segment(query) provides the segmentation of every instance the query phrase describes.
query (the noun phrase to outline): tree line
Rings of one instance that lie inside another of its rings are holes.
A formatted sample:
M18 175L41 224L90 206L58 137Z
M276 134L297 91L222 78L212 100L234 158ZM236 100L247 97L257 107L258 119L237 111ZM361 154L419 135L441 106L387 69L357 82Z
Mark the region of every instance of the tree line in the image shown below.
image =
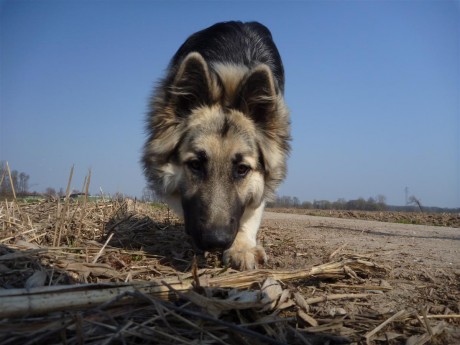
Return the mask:
M382 211L387 210L386 197L382 195L378 195L376 198L371 197L367 199L361 198L353 200L348 200L341 198L336 201L320 200L314 200L313 202L307 201L301 202L297 197L285 196L277 196L274 201L267 204L268 207L277 208L300 208L304 209L343 210L354 210L377 211Z
M361 198L351 200L347 200L342 198L335 201L322 200L306 201L301 202L297 197L285 196L277 196L274 201L267 203L267 207L276 208L293 208L310 209L333 210L366 211L385 211L408 212L413 212L448 213L460 213L460 208L449 208L422 206L420 199L414 196L410 196L407 201L407 204L403 206L389 205L386 202L386 197L382 195L377 195L375 198L371 197L367 199Z
M0 195L5 196L13 195L13 187L16 195L25 195L29 193L29 184L30 176L24 172L20 172L16 170L9 170L6 162L2 161L0 163Z
M0 161L0 197L7 197L20 196L42 195L50 197L61 197L65 196L64 188L60 188L57 192L53 187L47 187L43 193L31 192L29 183L30 179L30 175L26 173L15 170L10 170L9 167L5 161ZM76 194L80 192L76 190L72 190L72 194Z

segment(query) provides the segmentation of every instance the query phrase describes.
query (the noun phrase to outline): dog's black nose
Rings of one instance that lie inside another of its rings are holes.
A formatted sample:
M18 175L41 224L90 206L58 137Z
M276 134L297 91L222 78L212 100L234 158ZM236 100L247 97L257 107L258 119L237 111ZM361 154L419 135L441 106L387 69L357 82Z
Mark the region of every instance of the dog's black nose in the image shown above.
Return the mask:
M235 236L235 232L231 229L227 227L218 227L208 231L201 231L201 239L194 238L195 242L198 247L203 250L224 250L229 248L232 244Z

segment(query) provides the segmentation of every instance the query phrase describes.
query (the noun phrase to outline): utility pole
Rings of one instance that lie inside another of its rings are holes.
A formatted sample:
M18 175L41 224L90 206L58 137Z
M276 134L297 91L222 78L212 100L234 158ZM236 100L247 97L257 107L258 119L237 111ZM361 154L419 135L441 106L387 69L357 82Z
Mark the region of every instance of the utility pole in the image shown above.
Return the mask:
M407 207L409 202L408 199L409 189L406 185L405 190L405 204Z

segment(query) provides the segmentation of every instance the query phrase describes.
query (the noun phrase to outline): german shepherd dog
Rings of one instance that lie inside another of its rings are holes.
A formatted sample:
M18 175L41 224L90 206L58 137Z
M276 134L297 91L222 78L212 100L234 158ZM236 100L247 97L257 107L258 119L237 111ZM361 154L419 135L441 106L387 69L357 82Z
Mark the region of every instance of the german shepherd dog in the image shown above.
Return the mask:
M142 162L149 185L159 195L184 219L185 229L199 249L206 251L217 249L223 250L223 263L242 270L253 269L266 262L267 258L264 249L257 242L257 235L266 201L273 198L275 189L286 176L286 162L290 149L290 124L289 115L284 99L284 71L280 55L272 39L270 31L260 23L224 22L215 25L191 35L173 56L164 79L157 86L151 99L147 122L148 138L144 147Z

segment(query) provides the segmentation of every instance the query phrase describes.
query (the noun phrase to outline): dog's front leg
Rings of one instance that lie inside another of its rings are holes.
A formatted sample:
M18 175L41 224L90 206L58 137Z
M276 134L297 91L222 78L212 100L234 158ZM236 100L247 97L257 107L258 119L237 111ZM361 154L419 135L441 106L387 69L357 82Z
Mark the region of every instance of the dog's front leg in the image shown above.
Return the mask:
M258 268L258 265L263 264L268 260L264 249L262 246L257 244L257 236L265 205L264 201L257 209L247 209L241 218L240 227L235 239L231 247L223 253L223 260L225 264L241 270L250 270Z

